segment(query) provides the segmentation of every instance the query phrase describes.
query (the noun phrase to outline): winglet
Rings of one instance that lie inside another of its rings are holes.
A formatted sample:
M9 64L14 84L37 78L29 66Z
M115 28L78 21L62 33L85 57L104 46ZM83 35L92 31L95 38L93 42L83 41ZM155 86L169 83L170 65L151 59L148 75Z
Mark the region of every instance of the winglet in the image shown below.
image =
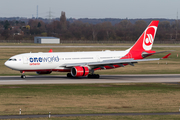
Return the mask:
M160 59L165 59L169 57L171 54L170 52L169 54L168 54L165 56Z
M51 50L50 48L49 53L53 52L52 48Z

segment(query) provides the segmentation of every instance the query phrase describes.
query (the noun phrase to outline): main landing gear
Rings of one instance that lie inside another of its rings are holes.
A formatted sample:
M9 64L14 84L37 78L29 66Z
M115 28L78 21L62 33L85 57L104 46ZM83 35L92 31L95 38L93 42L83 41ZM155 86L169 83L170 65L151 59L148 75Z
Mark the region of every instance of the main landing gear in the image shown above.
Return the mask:
M90 74L86 77L91 78L99 78L100 77L99 74ZM69 78L73 78L74 77L70 74L72 73L67 73L67 77Z
M26 72L22 71L21 72L22 75L21 76L22 79L25 79L27 77L23 74Z
M95 78L99 79L100 77L100 75L98 74L94 74L94 70L93 68L90 72L90 75L89 73L88 78Z
M88 78L99 78L100 77L99 74L90 74L89 73Z
M98 79L100 77L99 74L94 74L94 71L91 71L91 74L90 74L86 77L91 78L97 78ZM69 78L73 78L74 77L70 74L72 73L67 73L67 77Z
M74 77L72 76L71 73L67 73L67 77L70 78Z

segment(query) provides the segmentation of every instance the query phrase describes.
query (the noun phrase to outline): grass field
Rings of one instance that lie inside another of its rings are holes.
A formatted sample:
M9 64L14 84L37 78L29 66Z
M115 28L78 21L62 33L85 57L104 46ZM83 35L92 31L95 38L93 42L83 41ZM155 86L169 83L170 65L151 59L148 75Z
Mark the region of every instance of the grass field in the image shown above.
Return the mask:
M180 48L176 47L174 48L168 47L170 48L156 48L152 49L157 51L176 50L172 52L171 51L172 55L167 59L158 61L146 62L140 62L133 67L131 66L127 66L123 68L114 69L108 70L104 70L96 71L96 73L103 74L179 74L180 72L180 56L178 57L176 55L180 53ZM4 62L12 56L17 54L33 52L48 52L50 48L47 45L47 48L4 48L0 48L0 75L20 75L19 71L10 70L10 69L4 66ZM83 47L85 48L53 48L53 51L56 52L62 52L85 51L93 51L110 50L124 50L128 48L112 47L93 48L89 48ZM160 58L169 53L162 53L160 54L156 54L150 57L151 58ZM55 72L52 74L57 75L64 75L67 73L57 73ZM34 73L25 73L28 75L36 74ZM173 45L168 45L171 46Z
M162 116L155 115L151 116L104 116L88 117L56 117L58 118L54 117L49 118L51 119L47 118L33 118L33 120L179 120L180 116L178 115L168 115ZM21 120L32 120L32 118L28 118L26 119L18 119ZM17 120L16 118L15 120Z
M151 83L140 83L136 84L97 84L63 85L12 85L0 86L0 115L18 115L20 107L23 114L48 114L49 111L53 114L88 113L107 113L130 112L178 112L180 105L180 84ZM108 117L96 117L102 119L117 119L121 117L115 116ZM132 118L133 119L140 118L140 116L129 116L125 117L124 115L124 119ZM149 119L156 118L156 116L141 116L141 117ZM72 117L72 119L83 119L84 117L77 117ZM174 115L173 116L169 116L166 118L178 118ZM86 117L85 118L90 119L93 117ZM159 117L163 119L163 116Z

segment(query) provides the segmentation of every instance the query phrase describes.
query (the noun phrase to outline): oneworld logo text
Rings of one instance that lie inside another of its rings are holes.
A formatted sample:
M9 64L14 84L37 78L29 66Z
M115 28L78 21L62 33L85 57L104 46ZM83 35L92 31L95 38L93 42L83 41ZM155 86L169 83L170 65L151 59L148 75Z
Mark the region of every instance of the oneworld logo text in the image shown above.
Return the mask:
M44 62L59 62L59 57L57 55L56 57L54 56L52 57L30 57L29 60L31 63L36 62L41 62L39 63Z

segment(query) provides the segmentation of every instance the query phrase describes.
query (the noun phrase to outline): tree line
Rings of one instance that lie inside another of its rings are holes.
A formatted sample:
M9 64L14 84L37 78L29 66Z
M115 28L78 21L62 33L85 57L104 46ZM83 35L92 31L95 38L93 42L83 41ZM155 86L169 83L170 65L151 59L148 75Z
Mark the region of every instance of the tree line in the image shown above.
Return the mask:
M108 41L136 41L141 34L147 26L150 23L148 23L144 20L138 20L134 23L127 19L125 19L114 25L110 22L106 21L101 23L96 24L86 23L79 20L75 20L72 22L67 21L65 14L65 12L62 12L59 20L54 20L48 23L46 23L41 20L35 19L31 19L26 23L22 21L13 20L9 21L8 20L0 21L0 40L33 40L35 36L51 36L60 38L62 40L80 40L101 41L105 40ZM171 21L161 21L159 24L158 30L157 31L156 40L162 41L167 40L173 40L177 41L180 40L180 36L179 34L180 30L180 26L179 21L169 22Z

